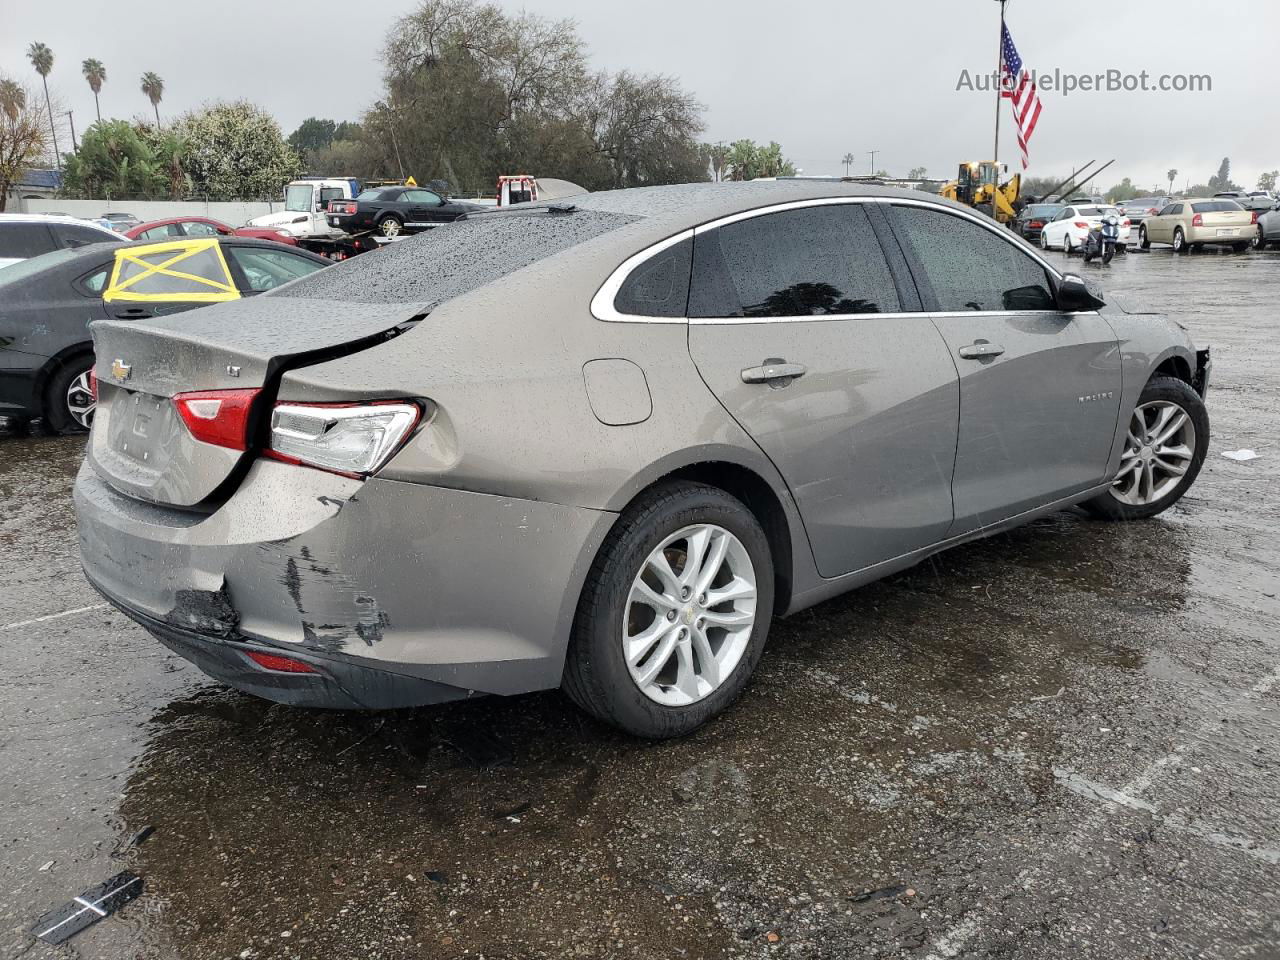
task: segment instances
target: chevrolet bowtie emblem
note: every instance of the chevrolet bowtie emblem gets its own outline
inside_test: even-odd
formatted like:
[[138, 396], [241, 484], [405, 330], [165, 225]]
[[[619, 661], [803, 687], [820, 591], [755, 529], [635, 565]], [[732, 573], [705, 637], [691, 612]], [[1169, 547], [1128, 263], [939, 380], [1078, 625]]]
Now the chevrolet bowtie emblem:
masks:
[[113, 378], [119, 381], [125, 381], [129, 379], [131, 375], [132, 369], [131, 365], [124, 363], [118, 358], [113, 361], [111, 368], [111, 373]]

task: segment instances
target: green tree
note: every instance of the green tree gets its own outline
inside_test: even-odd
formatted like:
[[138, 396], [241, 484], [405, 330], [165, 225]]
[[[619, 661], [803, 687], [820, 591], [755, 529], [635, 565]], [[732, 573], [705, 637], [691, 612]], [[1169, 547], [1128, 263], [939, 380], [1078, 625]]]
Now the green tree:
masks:
[[1114, 203], [1135, 198], [1143, 195], [1145, 191], [1140, 188], [1133, 185], [1129, 177], [1125, 177], [1122, 182], [1112, 187], [1105, 195], [1108, 201]]
[[28, 46], [27, 56], [35, 70], [42, 78], [43, 86], [50, 126], [56, 166], [61, 170], [61, 163], [56, 136], [56, 129], [54, 125], [54, 115], [47, 83], [47, 78], [52, 68], [54, 61], [54, 55], [51, 49], [43, 43], [33, 42]]
[[183, 167], [197, 196], [213, 201], [264, 200], [277, 198], [284, 184], [302, 173], [302, 163], [296, 152], [287, 145], [274, 118], [247, 100], [211, 105], [181, 117], [174, 128], [185, 144]]
[[1279, 179], [1280, 181], [1280, 170], [1274, 170], [1269, 172], [1265, 172], [1260, 175], [1258, 180], [1256, 189], [1266, 191], [1275, 191]]
[[[366, 161], [386, 175], [412, 174], [420, 182], [441, 178], [465, 190], [491, 190], [498, 173], [522, 172], [572, 179], [591, 189], [707, 178], [708, 153], [698, 145], [702, 107], [671, 78], [621, 73], [613, 75], [590, 70], [581, 40], [570, 20], [549, 20], [527, 13], [509, 15], [496, 5], [468, 0], [422, 0], [413, 12], [397, 21], [390, 31], [384, 51], [384, 93], [361, 120], [359, 138], [367, 150]], [[350, 139], [335, 129], [333, 140]]]
[[109, 120], [91, 125], [85, 132], [75, 153], [68, 155], [63, 185], [63, 194], [70, 197], [128, 200], [150, 200], [164, 198], [168, 191], [166, 174], [157, 161], [154, 150], [139, 134], [132, 124], [124, 120]]
[[152, 105], [155, 112], [157, 130], [161, 127], [158, 106], [162, 99], [164, 91], [164, 81], [155, 73], [150, 71], [143, 74], [140, 81], [140, 89], [148, 98]]
[[177, 129], [162, 130], [142, 122], [135, 122], [135, 132], [151, 151], [156, 169], [165, 182], [165, 190], [170, 200], [182, 200], [191, 193], [191, 182], [186, 170], [188, 146], [186, 141]]
[[101, 61], [94, 59], [85, 59], [82, 63], [82, 73], [89, 85], [95, 97], [95, 110], [97, 121], [101, 122], [101, 117], [99, 101], [99, 94], [107, 77], [105, 68]]
[[336, 124], [333, 120], [310, 117], [305, 120], [288, 136], [287, 144], [304, 159], [308, 159], [312, 153], [329, 147], [335, 138]]
[[1230, 158], [1224, 158], [1218, 170], [1217, 174], [1209, 178], [1208, 185], [1209, 192], [1214, 193], [1240, 189], [1230, 178]]
[[922, 180], [927, 178], [927, 169], [922, 166], [920, 167], [914, 167], [909, 171], [907, 179], [912, 180]]
[[36, 92], [0, 75], [0, 212], [4, 211], [10, 189], [18, 181], [23, 172], [39, 161], [49, 147], [51, 131], [46, 128], [39, 110], [34, 107]]
[[795, 166], [783, 156], [782, 149], [778, 143], [772, 141], [766, 146], [757, 145], [752, 139], [740, 139], [730, 144], [727, 161], [730, 170], [729, 179], [736, 180], [750, 180], [762, 177], [795, 176]]

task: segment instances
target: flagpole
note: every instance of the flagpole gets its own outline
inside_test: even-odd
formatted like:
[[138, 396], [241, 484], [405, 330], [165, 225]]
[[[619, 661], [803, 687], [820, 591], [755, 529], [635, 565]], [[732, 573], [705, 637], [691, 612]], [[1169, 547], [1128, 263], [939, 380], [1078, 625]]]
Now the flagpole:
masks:
[[1007, 0], [997, 0], [1000, 4], [1000, 30], [998, 38], [998, 52], [996, 76], [996, 99], [995, 132], [993, 162], [998, 163], [1000, 135], [1000, 120], [1002, 93], [1003, 87], [1002, 81], [1003, 73], [1003, 40], [1005, 24], [1005, 9]]

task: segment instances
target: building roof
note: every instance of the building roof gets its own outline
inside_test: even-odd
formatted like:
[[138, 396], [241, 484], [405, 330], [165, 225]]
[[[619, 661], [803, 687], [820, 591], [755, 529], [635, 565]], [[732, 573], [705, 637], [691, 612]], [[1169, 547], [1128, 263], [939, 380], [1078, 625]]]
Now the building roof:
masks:
[[19, 188], [36, 188], [54, 190], [60, 189], [62, 185], [62, 175], [60, 171], [52, 169], [30, 169], [23, 172], [19, 181], [16, 185]]

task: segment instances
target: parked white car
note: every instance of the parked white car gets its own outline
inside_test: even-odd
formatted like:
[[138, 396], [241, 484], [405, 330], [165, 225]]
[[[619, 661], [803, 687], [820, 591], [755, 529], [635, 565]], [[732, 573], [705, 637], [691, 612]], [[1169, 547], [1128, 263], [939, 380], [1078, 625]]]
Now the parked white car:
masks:
[[108, 242], [120, 242], [122, 238], [120, 234], [92, 222], [61, 215], [35, 214], [5, 214], [0, 214], [0, 268], [58, 249], [72, 248], [91, 243]]
[[1130, 241], [1131, 221], [1114, 206], [1098, 205], [1073, 205], [1065, 208], [1051, 221], [1044, 226], [1040, 236], [1040, 243], [1043, 250], [1060, 249], [1067, 253], [1082, 246], [1090, 230], [1101, 225], [1104, 217], [1114, 215], [1120, 220], [1119, 246], [1124, 249]]

